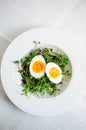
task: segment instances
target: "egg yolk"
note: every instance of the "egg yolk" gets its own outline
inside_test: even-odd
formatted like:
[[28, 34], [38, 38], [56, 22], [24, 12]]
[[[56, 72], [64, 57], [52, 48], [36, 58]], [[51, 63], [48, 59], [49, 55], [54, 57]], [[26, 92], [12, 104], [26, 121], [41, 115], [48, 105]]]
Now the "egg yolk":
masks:
[[60, 75], [60, 73], [59, 69], [55, 68], [57, 67], [52, 67], [49, 71], [49, 73], [50, 77], [55, 79], [56, 78]]
[[43, 62], [39, 61], [35, 61], [32, 66], [32, 70], [36, 73], [40, 73], [40, 72], [44, 71], [44, 69], [45, 67]]

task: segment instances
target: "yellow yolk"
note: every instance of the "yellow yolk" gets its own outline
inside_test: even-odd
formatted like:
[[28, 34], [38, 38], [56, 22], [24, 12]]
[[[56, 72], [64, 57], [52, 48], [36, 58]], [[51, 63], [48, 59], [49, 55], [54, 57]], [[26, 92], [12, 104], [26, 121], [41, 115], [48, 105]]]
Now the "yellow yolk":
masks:
[[35, 61], [32, 66], [32, 70], [36, 73], [40, 73], [45, 70], [43, 69], [45, 68], [44, 65], [44, 63], [40, 61]]
[[55, 67], [52, 67], [49, 71], [49, 73], [50, 77], [55, 79], [56, 78], [60, 75], [60, 71]]

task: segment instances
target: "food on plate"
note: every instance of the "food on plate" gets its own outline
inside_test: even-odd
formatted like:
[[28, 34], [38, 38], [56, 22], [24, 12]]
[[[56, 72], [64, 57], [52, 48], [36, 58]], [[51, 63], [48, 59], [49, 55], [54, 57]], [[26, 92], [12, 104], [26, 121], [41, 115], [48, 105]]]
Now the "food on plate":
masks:
[[64, 91], [67, 87], [71, 79], [72, 75], [72, 68], [71, 63], [68, 56], [61, 50], [58, 48], [54, 49], [51, 47], [43, 47], [39, 46], [37, 47], [38, 43], [39, 44], [41, 43], [39, 42], [34, 41], [35, 45], [36, 43], [36, 48], [32, 50], [31, 51], [28, 55], [24, 57], [19, 61], [14, 61], [15, 64], [17, 64], [21, 65], [21, 68], [18, 68], [18, 72], [20, 73], [22, 81], [22, 94], [26, 94], [24, 95], [28, 96], [28, 94], [32, 94], [40, 96], [46, 95], [46, 94], [50, 96], [54, 96], [59, 94]]
[[42, 55], [38, 55], [34, 57], [34, 59], [33, 57], [31, 62], [30, 65], [29, 70], [31, 75], [36, 78], [41, 78], [45, 73], [45, 63], [46, 65], [45, 60]]
[[56, 64], [52, 62], [49, 62], [46, 66], [46, 74], [50, 81], [57, 84], [58, 82], [59, 84], [62, 80], [62, 76], [63, 78], [62, 73], [62, 71], [60, 67]]

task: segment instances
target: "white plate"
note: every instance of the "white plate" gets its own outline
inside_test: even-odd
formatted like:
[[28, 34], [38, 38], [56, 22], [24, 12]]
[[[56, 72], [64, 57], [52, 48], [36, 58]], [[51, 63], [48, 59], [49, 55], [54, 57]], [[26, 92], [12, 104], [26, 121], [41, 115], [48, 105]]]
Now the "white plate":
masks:
[[[2, 63], [1, 66], [1, 77], [3, 86], [5, 91], [7, 95], [10, 99], [17, 107], [26, 112], [32, 114], [40, 116], [50, 116], [58, 114], [66, 111], [68, 108], [67, 100], [70, 100], [71, 95], [72, 95], [75, 90], [77, 86], [78, 76], [78, 71], [79, 73], [77, 62], [75, 58], [75, 56], [72, 51], [74, 49], [69, 50], [69, 49], [66, 44], [63, 44], [58, 41], [58, 36], [59, 32], [56, 30], [49, 28], [36, 28], [38, 29], [33, 29], [29, 31], [25, 32], [16, 38], [10, 45], [7, 49], [3, 57]], [[54, 98], [47, 98], [43, 99], [32, 96], [28, 98], [20, 94], [22, 89], [20, 85], [21, 83], [21, 78], [18, 72], [17, 73], [17, 68], [15, 64], [13, 64], [14, 59], [15, 60], [19, 60], [20, 59], [28, 53], [34, 46], [33, 42], [34, 40], [39, 41], [40, 41], [42, 45], [52, 45], [60, 48], [68, 55], [70, 59], [72, 64], [73, 74], [72, 79], [68, 87], [63, 93], [58, 96], [57, 96]]]

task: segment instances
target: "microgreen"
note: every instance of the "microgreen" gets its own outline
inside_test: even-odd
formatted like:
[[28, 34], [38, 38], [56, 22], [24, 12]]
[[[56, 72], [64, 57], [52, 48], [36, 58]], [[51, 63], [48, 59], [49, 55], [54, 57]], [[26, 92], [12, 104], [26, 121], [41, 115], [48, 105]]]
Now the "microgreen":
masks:
[[[70, 66], [70, 61], [68, 57], [64, 54], [57, 53], [59, 52], [57, 51], [58, 52], [53, 52], [53, 49], [49, 48], [42, 48], [44, 49], [39, 48], [34, 50], [33, 50], [25, 57], [24, 57], [19, 61], [14, 61], [15, 64], [17, 64], [21, 63], [21, 67], [23, 67], [17, 71], [20, 73], [20, 74], [22, 78], [22, 84], [23, 88], [22, 90], [22, 94], [25, 94], [27, 97], [29, 93], [31, 93], [35, 94], [40, 93], [40, 95], [45, 95], [43, 94], [48, 93], [50, 95], [54, 95], [54, 93], [61, 91], [58, 87], [57, 88], [58, 84], [52, 83], [46, 75], [46, 73], [42, 78], [38, 79], [34, 78], [30, 73], [29, 69], [30, 63], [33, 57], [34, 57], [38, 55], [42, 55], [44, 58], [46, 63], [51, 62], [53, 62], [60, 66], [60, 67], [62, 71], [62, 75], [63, 73], [64, 77], [68, 77], [70, 80], [70, 78], [72, 75], [72, 71], [66, 66]], [[40, 45], [40, 42], [34, 41], [34, 44], [38, 45], [39, 43]], [[62, 85], [62, 82], [61, 83]]]

